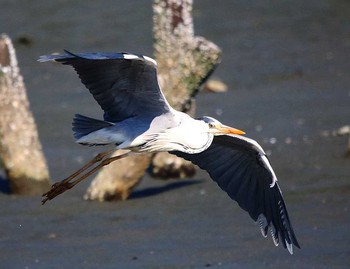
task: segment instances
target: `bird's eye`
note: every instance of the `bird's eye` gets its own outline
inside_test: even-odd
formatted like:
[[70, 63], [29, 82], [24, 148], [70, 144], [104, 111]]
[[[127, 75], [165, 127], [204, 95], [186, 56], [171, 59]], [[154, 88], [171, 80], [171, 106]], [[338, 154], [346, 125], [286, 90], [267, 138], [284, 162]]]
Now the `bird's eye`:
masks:
[[210, 128], [214, 128], [216, 126], [212, 123], [208, 123], [209, 127]]

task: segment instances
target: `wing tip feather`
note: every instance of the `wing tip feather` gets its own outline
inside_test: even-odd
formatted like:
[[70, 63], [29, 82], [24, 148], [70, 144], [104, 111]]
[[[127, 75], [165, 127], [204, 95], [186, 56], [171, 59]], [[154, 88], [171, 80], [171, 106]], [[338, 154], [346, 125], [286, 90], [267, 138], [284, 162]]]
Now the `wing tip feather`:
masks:
[[62, 59], [62, 60], [66, 58], [76, 58], [90, 60], [101, 60], [116, 59], [135, 60], [139, 60], [147, 62], [157, 67], [157, 63], [156, 60], [148, 56], [144, 55], [125, 52], [113, 53], [75, 53], [71, 52], [66, 49], [64, 49], [64, 54], [55, 53], [50, 55], [45, 55], [39, 56], [38, 60], [36, 61], [40, 62], [55, 61]]

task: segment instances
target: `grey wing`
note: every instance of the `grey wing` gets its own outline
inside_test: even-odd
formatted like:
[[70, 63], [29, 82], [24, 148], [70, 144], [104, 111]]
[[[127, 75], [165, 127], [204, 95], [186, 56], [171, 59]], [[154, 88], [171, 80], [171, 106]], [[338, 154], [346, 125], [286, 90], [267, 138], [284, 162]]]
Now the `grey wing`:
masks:
[[285, 203], [274, 173], [263, 150], [255, 141], [242, 136], [230, 135], [223, 136], [215, 136], [211, 146], [206, 150], [197, 154], [189, 154], [181, 152], [170, 152], [176, 155], [192, 162], [208, 172], [213, 180], [234, 200], [237, 201], [240, 207], [248, 212], [254, 221], [258, 221], [263, 235], [266, 238], [269, 229], [276, 246], [281, 238], [284, 247], [292, 253], [292, 244], [300, 248], [296, 238], [290, 221]]
[[135, 116], [148, 114], [154, 116], [169, 112], [170, 108], [159, 87], [157, 77], [156, 62], [152, 59], [146, 56], [124, 53], [86, 53], [74, 54], [66, 51], [65, 55], [56, 55], [40, 56], [39, 61], [43, 62], [52, 60], [67, 65], [73, 66], [80, 78], [82, 82], [87, 88], [104, 111], [104, 120], [112, 122], [117, 122]]

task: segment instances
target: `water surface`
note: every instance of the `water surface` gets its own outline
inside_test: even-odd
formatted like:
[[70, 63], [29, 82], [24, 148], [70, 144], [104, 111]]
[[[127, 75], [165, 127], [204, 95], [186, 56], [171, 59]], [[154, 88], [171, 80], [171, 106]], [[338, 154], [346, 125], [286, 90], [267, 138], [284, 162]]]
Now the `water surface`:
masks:
[[[162, 182], [146, 177], [131, 199], [125, 202], [107, 203], [88, 202], [81, 199], [89, 182], [84, 183], [42, 207], [39, 197], [20, 197], [0, 194], [1, 205], [0, 262], [2, 268], [209, 268], [350, 268], [349, 208], [350, 204], [350, 160], [343, 157], [348, 138], [331, 136], [331, 131], [349, 123], [350, 106], [350, 47], [349, 2], [340, 0], [298, 1], [215, 1], [195, 1], [194, 12], [195, 32], [213, 41], [223, 49], [223, 60], [214, 75], [228, 84], [229, 92], [222, 94], [201, 94], [198, 98], [198, 114], [212, 115], [224, 122], [246, 131], [248, 136], [258, 140], [269, 154], [278, 177], [301, 248], [292, 256], [281, 247], [274, 247], [271, 239], [263, 239], [256, 224], [210, 180], [206, 173], [200, 172], [191, 180], [182, 182], [174, 181]], [[128, 51], [152, 55], [152, 9], [147, 1], [30, 1], [0, 0], [0, 31], [9, 34], [15, 41], [25, 37], [30, 42], [15, 42], [18, 58], [53, 180], [58, 180], [69, 174], [97, 152], [99, 148], [87, 148], [74, 144], [70, 128], [72, 116], [77, 113], [100, 117], [101, 112], [77, 78], [73, 70], [57, 65], [36, 63], [37, 56], [66, 49], [74, 51]]]

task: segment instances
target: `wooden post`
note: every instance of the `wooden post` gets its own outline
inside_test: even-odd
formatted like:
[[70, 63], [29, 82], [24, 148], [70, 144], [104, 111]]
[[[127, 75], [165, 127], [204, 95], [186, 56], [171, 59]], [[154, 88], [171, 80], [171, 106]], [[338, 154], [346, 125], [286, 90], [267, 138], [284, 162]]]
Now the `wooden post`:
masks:
[[[155, 53], [155, 57], [158, 63], [159, 83], [170, 104], [175, 108], [182, 111], [189, 111], [193, 98], [198, 91], [200, 86], [203, 82], [211, 73], [219, 62], [221, 53], [219, 48], [214, 44], [201, 37], [194, 37], [192, 14], [192, 0], [155, 0], [153, 6], [154, 15], [153, 20], [154, 24], [153, 28], [155, 41], [154, 45]], [[115, 162], [103, 168], [93, 181], [85, 195], [86, 199], [102, 201], [108, 199], [126, 199], [134, 186], [138, 184], [153, 157], [149, 155], [126, 158], [123, 162]], [[162, 162], [154, 162], [154, 174], [159, 175], [170, 174], [174, 175], [174, 166], [181, 170], [177, 175], [190, 175], [194, 173], [194, 169], [191, 163], [177, 160], [172, 155], [165, 153], [160, 153], [165, 155], [160, 158], [154, 158]], [[164, 163], [164, 158], [168, 159]]]
[[[195, 114], [194, 97], [198, 92], [200, 87], [213, 71], [220, 60], [221, 53], [219, 48], [216, 45], [202, 37], [194, 36], [194, 31], [192, 15], [192, 0], [156, 0], [154, 3], [154, 39], [155, 57], [158, 64], [160, 85], [168, 101], [175, 109], [186, 112], [194, 116]], [[152, 175], [159, 177], [173, 176], [180, 177], [188, 177], [194, 175], [194, 166], [189, 162], [168, 153], [159, 153], [153, 159], [152, 164], [153, 168], [151, 171]]]
[[42, 150], [33, 116], [30, 110], [25, 86], [18, 66], [14, 48], [12, 43], [9, 37], [4, 34], [0, 36], [0, 154], [9, 183], [10, 191], [16, 194], [40, 194], [50, 187], [48, 168]]

